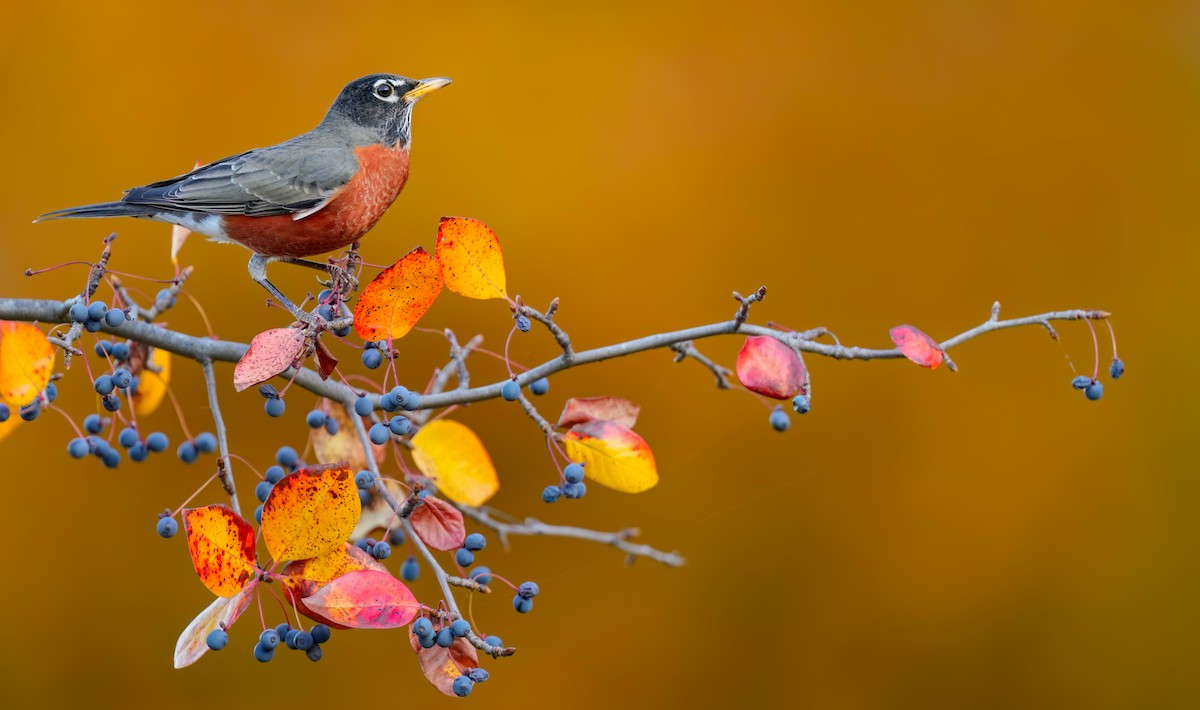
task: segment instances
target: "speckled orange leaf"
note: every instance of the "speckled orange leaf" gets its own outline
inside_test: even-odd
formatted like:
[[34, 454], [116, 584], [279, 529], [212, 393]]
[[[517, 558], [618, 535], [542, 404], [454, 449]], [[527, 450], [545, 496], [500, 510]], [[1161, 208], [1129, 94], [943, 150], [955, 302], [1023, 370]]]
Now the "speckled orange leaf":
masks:
[[417, 467], [426, 476], [434, 480], [440, 492], [454, 502], [471, 506], [480, 506], [496, 493], [499, 487], [498, 476], [490, 456], [479, 437], [468, 427], [456, 421], [441, 419], [426, 423], [413, 438], [412, 456]]
[[890, 334], [893, 341], [904, 356], [911, 361], [926, 368], [935, 369], [941, 365], [945, 358], [944, 352], [933, 338], [911, 325], [901, 325], [891, 329]]
[[568, 398], [557, 423], [558, 427], [568, 427], [594, 419], [610, 420], [632, 429], [640, 411], [640, 406], [628, 400], [617, 397]]
[[442, 551], [452, 550], [461, 546], [465, 538], [465, 526], [462, 512], [437, 496], [428, 496], [413, 511], [409, 519], [414, 529], [423, 541], [431, 548]]
[[429, 682], [442, 693], [454, 697], [452, 686], [455, 679], [463, 674], [460, 668], [466, 670], [478, 667], [478, 656], [475, 647], [465, 638], [458, 638], [448, 649], [436, 645], [428, 649], [422, 648], [417, 637], [412, 632], [410, 627], [409, 634], [410, 644], [417, 656], [423, 673]]
[[499, 241], [494, 232], [484, 223], [475, 219], [455, 217], [443, 217], [439, 225], [435, 251], [447, 289], [458, 294], [477, 299], [506, 298], [506, 278]]
[[252, 339], [248, 349], [235, 366], [234, 377], [235, 389], [239, 392], [269, 379], [288, 369], [300, 355], [304, 344], [304, 335], [300, 329], [288, 327], [268, 330], [258, 334]]
[[746, 388], [759, 394], [777, 399], [790, 399], [803, 390], [807, 383], [807, 372], [803, 362], [797, 352], [772, 336], [752, 336], [747, 338], [737, 358], [735, 368], [738, 379]]
[[33, 402], [49, 382], [55, 359], [55, 351], [42, 331], [31, 323], [0, 321], [0, 398], [9, 404], [19, 407]]
[[337, 622], [319, 615], [300, 604], [300, 600], [313, 594], [328, 582], [349, 572], [366, 569], [387, 572], [386, 567], [370, 555], [353, 544], [345, 543], [342, 547], [316, 558], [290, 562], [280, 571], [283, 576], [284, 591], [289, 603], [295, 605], [301, 612], [319, 622], [328, 624], [337, 628], [347, 628]]
[[232, 597], [246, 587], [255, 577], [255, 536], [252, 526], [225, 505], [210, 505], [201, 508], [185, 509], [182, 516], [189, 549], [194, 567], [202, 583], [215, 594], [222, 597]]
[[421, 247], [416, 247], [390, 267], [379, 274], [362, 290], [354, 310], [354, 323], [357, 333], [365, 340], [378, 340], [404, 337], [428, 310], [441, 292], [443, 281], [442, 270], [437, 261]]
[[404, 583], [386, 571], [364, 569], [349, 572], [334, 579], [323, 586], [314, 594], [302, 600], [303, 605], [315, 613], [346, 627], [377, 629], [396, 628], [406, 625], [416, 617], [420, 606], [412, 593]]
[[[368, 468], [366, 458], [349, 414], [344, 406], [322, 397], [315, 407], [337, 422], [337, 433], [331, 436], [323, 426], [309, 431], [315, 459], [322, 464], [345, 462], [356, 472]], [[372, 445], [377, 463], [382, 464], [386, 458], [388, 448], [386, 444], [379, 446]]]
[[167, 351], [160, 348], [154, 348], [150, 358], [150, 364], [160, 371], [154, 372], [148, 367], [144, 368], [138, 376], [138, 387], [132, 398], [136, 414], [140, 417], [152, 414], [157, 408], [163, 399], [170, 381], [171, 369], [171, 354]]
[[223, 625], [227, 629], [232, 626], [247, 607], [258, 584], [257, 579], [232, 597], [218, 597], [187, 626], [178, 639], [174, 655], [174, 668], [179, 669], [194, 663], [209, 650], [206, 642], [207, 634]]
[[354, 472], [345, 464], [305, 468], [286, 476], [275, 485], [263, 507], [261, 530], [267, 549], [276, 561], [307, 559], [324, 555], [342, 546], [358, 522], [361, 507], [354, 481]]
[[584, 463], [586, 467], [586, 479], [622, 492], [635, 493], [645, 491], [657, 484], [658, 478], [654, 457], [648, 445], [638, 434], [616, 422], [594, 419], [574, 426], [565, 434], [564, 443], [567, 455], [574, 461]]

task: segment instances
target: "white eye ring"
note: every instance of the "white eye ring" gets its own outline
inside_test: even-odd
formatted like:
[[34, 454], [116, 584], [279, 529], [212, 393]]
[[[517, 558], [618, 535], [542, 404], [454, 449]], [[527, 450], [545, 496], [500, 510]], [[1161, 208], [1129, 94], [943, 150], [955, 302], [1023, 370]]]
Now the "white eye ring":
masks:
[[379, 99], [389, 103], [395, 103], [400, 99], [400, 95], [395, 85], [390, 81], [386, 79], [382, 79], [375, 82], [373, 89], [374, 96]]

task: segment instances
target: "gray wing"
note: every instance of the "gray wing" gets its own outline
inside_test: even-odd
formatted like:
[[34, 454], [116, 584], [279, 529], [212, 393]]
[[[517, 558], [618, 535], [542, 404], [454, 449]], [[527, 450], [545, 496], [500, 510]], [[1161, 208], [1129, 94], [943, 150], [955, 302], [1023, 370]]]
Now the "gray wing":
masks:
[[328, 200], [350, 181], [359, 166], [352, 150], [344, 148], [309, 148], [304, 140], [294, 140], [273, 147], [255, 150], [215, 162], [178, 177], [131, 189], [123, 199], [124, 203], [157, 207], [165, 210], [230, 215], [266, 216], [318, 211]]

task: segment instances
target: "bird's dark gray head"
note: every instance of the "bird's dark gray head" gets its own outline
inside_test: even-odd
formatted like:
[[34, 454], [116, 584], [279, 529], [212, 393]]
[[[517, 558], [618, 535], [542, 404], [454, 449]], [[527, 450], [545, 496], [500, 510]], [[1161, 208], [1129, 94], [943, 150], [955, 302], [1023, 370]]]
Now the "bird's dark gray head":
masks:
[[338, 123], [364, 129], [365, 134], [388, 146], [397, 145], [407, 148], [411, 141], [411, 119], [413, 106], [424, 95], [450, 83], [450, 78], [438, 77], [416, 80], [394, 74], [373, 74], [354, 80], [344, 87], [326, 115], [323, 124]]

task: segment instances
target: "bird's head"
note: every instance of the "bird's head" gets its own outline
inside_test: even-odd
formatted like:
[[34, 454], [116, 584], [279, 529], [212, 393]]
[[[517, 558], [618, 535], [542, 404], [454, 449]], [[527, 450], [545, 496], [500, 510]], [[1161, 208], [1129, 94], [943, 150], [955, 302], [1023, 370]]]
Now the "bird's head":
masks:
[[330, 109], [323, 122], [327, 124], [333, 122], [350, 126], [367, 137], [389, 146], [397, 145], [407, 149], [411, 141], [411, 119], [413, 106], [424, 95], [449, 84], [451, 80], [442, 76], [418, 80], [391, 74], [373, 74], [354, 80], [344, 87]]

